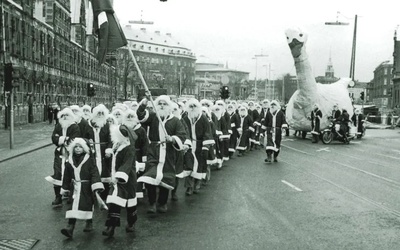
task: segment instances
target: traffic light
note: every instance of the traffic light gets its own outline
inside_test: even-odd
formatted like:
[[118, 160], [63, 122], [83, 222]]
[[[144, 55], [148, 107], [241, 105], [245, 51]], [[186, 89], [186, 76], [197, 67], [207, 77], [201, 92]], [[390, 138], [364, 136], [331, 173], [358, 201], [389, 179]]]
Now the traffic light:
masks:
[[363, 100], [364, 100], [365, 96], [364, 97], [364, 92], [363, 90], [360, 94], [360, 99]]
[[12, 89], [13, 70], [12, 64], [13, 63], [6, 63], [4, 69], [4, 83], [5, 81], [4, 87], [4, 91], [11, 91]]
[[88, 97], [92, 97], [96, 95], [95, 93], [95, 89], [93, 84], [91, 83], [90, 82], [87, 86], [87, 95]]
[[222, 86], [220, 91], [220, 95], [221, 99], [225, 99], [224, 100], [229, 98], [230, 96], [229, 88], [226, 86]]

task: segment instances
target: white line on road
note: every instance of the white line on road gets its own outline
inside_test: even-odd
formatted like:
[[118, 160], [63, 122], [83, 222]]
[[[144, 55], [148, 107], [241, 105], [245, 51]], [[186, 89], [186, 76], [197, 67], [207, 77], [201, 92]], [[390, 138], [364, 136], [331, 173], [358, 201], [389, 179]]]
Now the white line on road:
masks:
[[398, 157], [396, 157], [388, 155], [377, 153], [376, 154], [378, 155], [390, 158], [397, 160], [400, 160], [400, 158]]
[[299, 188], [288, 182], [284, 180], [281, 180], [281, 182], [296, 190], [297, 191], [301, 192], [302, 190]]
[[325, 147], [327, 148], [323, 148], [316, 150], [318, 152], [323, 151], [330, 152], [329, 147]]
[[400, 154], [400, 150], [396, 150], [393, 149], [391, 150], [397, 153]]

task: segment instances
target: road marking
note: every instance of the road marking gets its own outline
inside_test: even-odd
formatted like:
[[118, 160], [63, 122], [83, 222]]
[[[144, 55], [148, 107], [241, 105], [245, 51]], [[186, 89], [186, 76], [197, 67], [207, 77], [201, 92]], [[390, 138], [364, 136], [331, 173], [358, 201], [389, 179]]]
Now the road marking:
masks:
[[299, 188], [288, 182], [284, 180], [281, 180], [281, 182], [296, 190], [297, 191], [301, 192], [302, 190]]
[[397, 153], [400, 154], [400, 150], [396, 150], [393, 149], [391, 150]]
[[362, 142], [360, 141], [353, 141], [355, 140], [351, 141], [351, 144], [360, 144]]
[[323, 148], [316, 150], [318, 152], [323, 151], [330, 152], [329, 147], [325, 147], [327, 148]]
[[390, 158], [397, 160], [400, 160], [400, 158], [398, 157], [396, 157], [388, 155], [376, 153], [378, 155]]
[[286, 145], [282, 145], [282, 146], [298, 152], [308, 155], [315, 155], [301, 150], [299, 150], [297, 149]]
[[284, 139], [281, 141], [294, 141], [294, 139]]

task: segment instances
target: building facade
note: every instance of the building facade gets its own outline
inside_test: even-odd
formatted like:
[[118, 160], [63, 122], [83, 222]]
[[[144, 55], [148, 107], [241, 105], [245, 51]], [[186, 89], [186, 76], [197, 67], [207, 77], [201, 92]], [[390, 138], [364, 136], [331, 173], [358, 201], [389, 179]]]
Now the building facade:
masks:
[[205, 99], [216, 100], [220, 99], [220, 88], [223, 86], [228, 86], [230, 93], [230, 99], [239, 100], [243, 100], [247, 99], [250, 95], [252, 86], [249, 80], [249, 72], [246, 72], [227, 68], [222, 64], [213, 62], [209, 59], [203, 56], [199, 57], [196, 63], [196, 83], [197, 89], [196, 94], [199, 99]]
[[393, 76], [392, 75], [393, 64], [388, 61], [384, 61], [377, 66], [374, 71], [374, 77], [372, 81], [368, 83], [367, 90], [366, 100], [375, 104], [379, 108], [381, 112], [385, 112], [392, 109]]
[[135, 99], [139, 91], [143, 86], [137, 70], [130, 57], [128, 48], [133, 52], [144, 79], [149, 89], [166, 89], [168, 95], [174, 96], [197, 94], [197, 88], [195, 78], [195, 64], [196, 58], [194, 53], [183, 45], [173, 37], [171, 33], [162, 34], [160, 31], [151, 32], [143, 28], [137, 29], [133, 29], [131, 25], [126, 25], [123, 29], [128, 41], [127, 48], [122, 48], [118, 50], [116, 64], [117, 71], [120, 78], [118, 89], [118, 99]]
[[394, 47], [393, 58], [392, 79], [393, 83], [392, 100], [392, 108], [397, 112], [395, 113], [400, 114], [400, 41], [397, 40], [397, 33], [395, 30], [394, 37]]
[[[112, 86], [116, 85], [115, 69], [108, 64], [98, 65], [95, 55], [97, 39], [92, 33], [92, 26], [93, 20], [91, 7], [86, 1], [76, 0], [72, 1], [66, 0], [17, 0], [9, 1], [3, 0], [1, 14], [4, 21], [1, 25], [2, 31], [0, 35], [0, 39], [2, 46], [1, 52], [2, 68], [5, 63], [11, 63], [13, 68], [14, 124], [22, 124], [42, 121], [47, 119], [47, 110], [51, 104], [56, 103], [62, 108], [68, 105], [75, 104], [92, 103], [112, 103]], [[2, 93], [0, 100], [1, 105], [0, 114], [0, 122], [7, 127], [10, 119], [9, 115], [10, 93], [4, 93], [4, 69], [0, 73], [0, 89]], [[87, 86], [91, 82], [96, 90], [96, 96], [91, 99], [87, 98]]]

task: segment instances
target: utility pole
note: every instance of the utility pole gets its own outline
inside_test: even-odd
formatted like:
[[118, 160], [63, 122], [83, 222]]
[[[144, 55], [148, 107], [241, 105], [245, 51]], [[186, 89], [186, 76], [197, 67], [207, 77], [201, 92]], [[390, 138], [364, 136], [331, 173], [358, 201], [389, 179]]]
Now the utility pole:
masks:
[[257, 54], [251, 59], [255, 59], [256, 61], [255, 77], [254, 88], [254, 96], [256, 100], [258, 99], [257, 86], [257, 74], [258, 62], [258, 58], [261, 57], [268, 57], [268, 55], [266, 55], [261, 52], [261, 54]]

